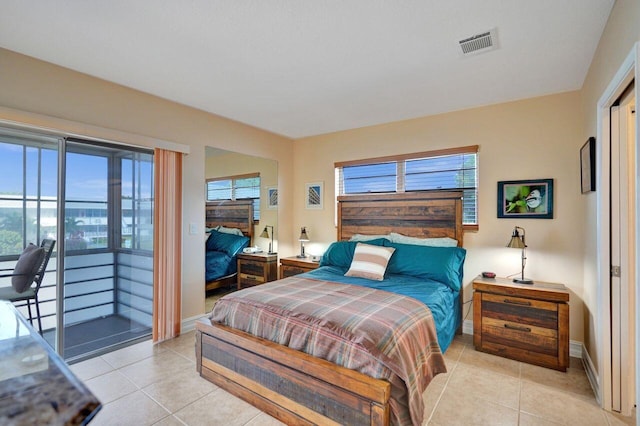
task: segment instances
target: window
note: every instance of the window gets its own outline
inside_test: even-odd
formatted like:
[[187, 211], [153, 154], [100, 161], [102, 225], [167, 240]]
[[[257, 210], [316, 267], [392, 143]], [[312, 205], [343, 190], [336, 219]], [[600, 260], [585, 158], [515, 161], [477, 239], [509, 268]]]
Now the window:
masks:
[[[65, 248], [66, 252], [93, 249], [103, 249], [109, 247], [108, 232], [110, 224], [108, 212], [109, 168], [110, 158], [97, 149], [93, 152], [86, 147], [69, 144], [66, 159], [66, 184], [65, 219]], [[73, 152], [76, 147], [80, 152]]]
[[71, 252], [81, 250], [117, 248], [136, 251], [141, 250], [151, 251], [153, 247], [152, 219], [153, 215], [153, 155], [149, 150], [113, 145], [104, 143], [96, 144], [88, 141], [69, 138], [67, 142], [66, 169], [65, 230], [65, 250]]
[[[68, 139], [67, 144], [65, 180], [65, 249], [70, 252], [97, 249], [108, 249], [113, 246], [129, 249], [152, 250], [153, 156], [149, 151], [92, 145], [88, 142]], [[0, 180], [0, 256], [17, 256], [28, 243], [36, 243], [45, 238], [57, 238], [58, 150], [59, 138], [1, 129], [0, 136], [0, 168], [5, 171], [5, 178]], [[120, 235], [118, 240], [109, 241], [116, 234]], [[120, 214], [117, 220], [111, 217], [116, 214]]]
[[153, 187], [153, 155], [139, 152], [123, 152], [120, 156], [120, 163], [122, 179], [121, 198], [121, 216], [120, 243], [121, 247], [137, 250], [153, 250], [153, 204], [154, 200]]
[[253, 201], [254, 221], [258, 222], [260, 218], [260, 177], [259, 173], [206, 179], [206, 201], [223, 200], [233, 200], [250, 199]]
[[44, 238], [56, 238], [58, 138], [5, 130], [0, 135], [0, 168], [3, 172], [3, 177], [0, 181], [0, 257], [17, 257], [30, 242], [36, 243]]
[[478, 222], [477, 213], [477, 198], [478, 178], [477, 167], [478, 161], [477, 157], [478, 145], [459, 148], [449, 149], [396, 156], [336, 163], [336, 195], [375, 193], [404, 192], [431, 190], [444, 190], [463, 189], [463, 224], [466, 229], [477, 229]]
[[342, 168], [343, 177], [342, 175], [343, 190], [339, 195], [350, 194], [384, 192], [397, 192], [397, 164], [393, 162], [384, 163], [349, 166]]

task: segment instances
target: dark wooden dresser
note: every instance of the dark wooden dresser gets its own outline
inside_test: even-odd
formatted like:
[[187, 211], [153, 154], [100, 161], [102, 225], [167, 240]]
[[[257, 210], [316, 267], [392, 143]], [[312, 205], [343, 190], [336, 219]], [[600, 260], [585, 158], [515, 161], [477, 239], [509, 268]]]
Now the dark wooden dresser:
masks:
[[314, 261], [309, 257], [303, 258], [299, 258], [296, 256], [292, 256], [294, 257], [289, 257], [280, 259], [280, 279], [311, 271], [319, 267], [319, 261]]
[[503, 278], [490, 279], [479, 277], [473, 281], [474, 294], [473, 299], [474, 315], [473, 319], [474, 333], [474, 345], [477, 350], [562, 371], [569, 367], [569, 293], [564, 285], [545, 282], [536, 282], [532, 284], [516, 284], [511, 280]]
[[248, 287], [266, 283], [277, 279], [277, 254], [257, 253], [249, 254], [243, 253], [237, 255], [237, 286], [238, 290]]

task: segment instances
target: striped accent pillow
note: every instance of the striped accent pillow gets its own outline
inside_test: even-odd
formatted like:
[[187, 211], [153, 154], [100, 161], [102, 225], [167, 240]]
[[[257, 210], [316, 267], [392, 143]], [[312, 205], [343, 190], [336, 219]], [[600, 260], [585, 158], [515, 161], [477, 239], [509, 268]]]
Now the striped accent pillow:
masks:
[[357, 243], [349, 270], [345, 274], [345, 276], [359, 277], [373, 280], [382, 281], [389, 261], [395, 249], [391, 247], [384, 247], [361, 243]]

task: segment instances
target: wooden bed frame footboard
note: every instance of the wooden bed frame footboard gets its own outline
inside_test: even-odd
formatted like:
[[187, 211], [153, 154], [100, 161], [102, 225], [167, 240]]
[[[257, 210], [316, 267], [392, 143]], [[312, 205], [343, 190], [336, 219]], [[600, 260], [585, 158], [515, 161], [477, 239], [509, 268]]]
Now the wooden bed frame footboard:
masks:
[[389, 401], [391, 389], [389, 382], [372, 378], [360, 373], [225, 326], [211, 323], [206, 317], [196, 321], [196, 349], [197, 369], [201, 376], [283, 422], [294, 425], [389, 425], [390, 412]]

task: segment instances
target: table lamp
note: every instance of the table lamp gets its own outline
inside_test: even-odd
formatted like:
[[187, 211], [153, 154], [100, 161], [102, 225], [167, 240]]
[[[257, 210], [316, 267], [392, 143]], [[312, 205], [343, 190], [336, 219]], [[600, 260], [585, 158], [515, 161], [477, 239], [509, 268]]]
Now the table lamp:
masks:
[[[271, 240], [269, 243], [268, 254], [275, 254], [277, 253], [273, 251], [274, 228], [275, 227], [268, 225], [266, 225], [264, 229], [260, 235], [261, 238], [270, 238]], [[271, 234], [269, 233], [268, 228], [271, 228]]]
[[[524, 270], [526, 262], [526, 253], [525, 251], [527, 246], [525, 242], [525, 231], [522, 227], [515, 226], [512, 234], [511, 239], [507, 245], [507, 247], [520, 249], [522, 250], [521, 261], [521, 277], [512, 279], [514, 282], [522, 284], [533, 284], [533, 280], [524, 277]], [[523, 234], [521, 236], [519, 231]]]
[[299, 237], [300, 245], [301, 243], [301, 253], [296, 257], [299, 258], [306, 258], [306, 256], [304, 246], [304, 242], [310, 241], [306, 231], [306, 227], [301, 227], [301, 233]]

